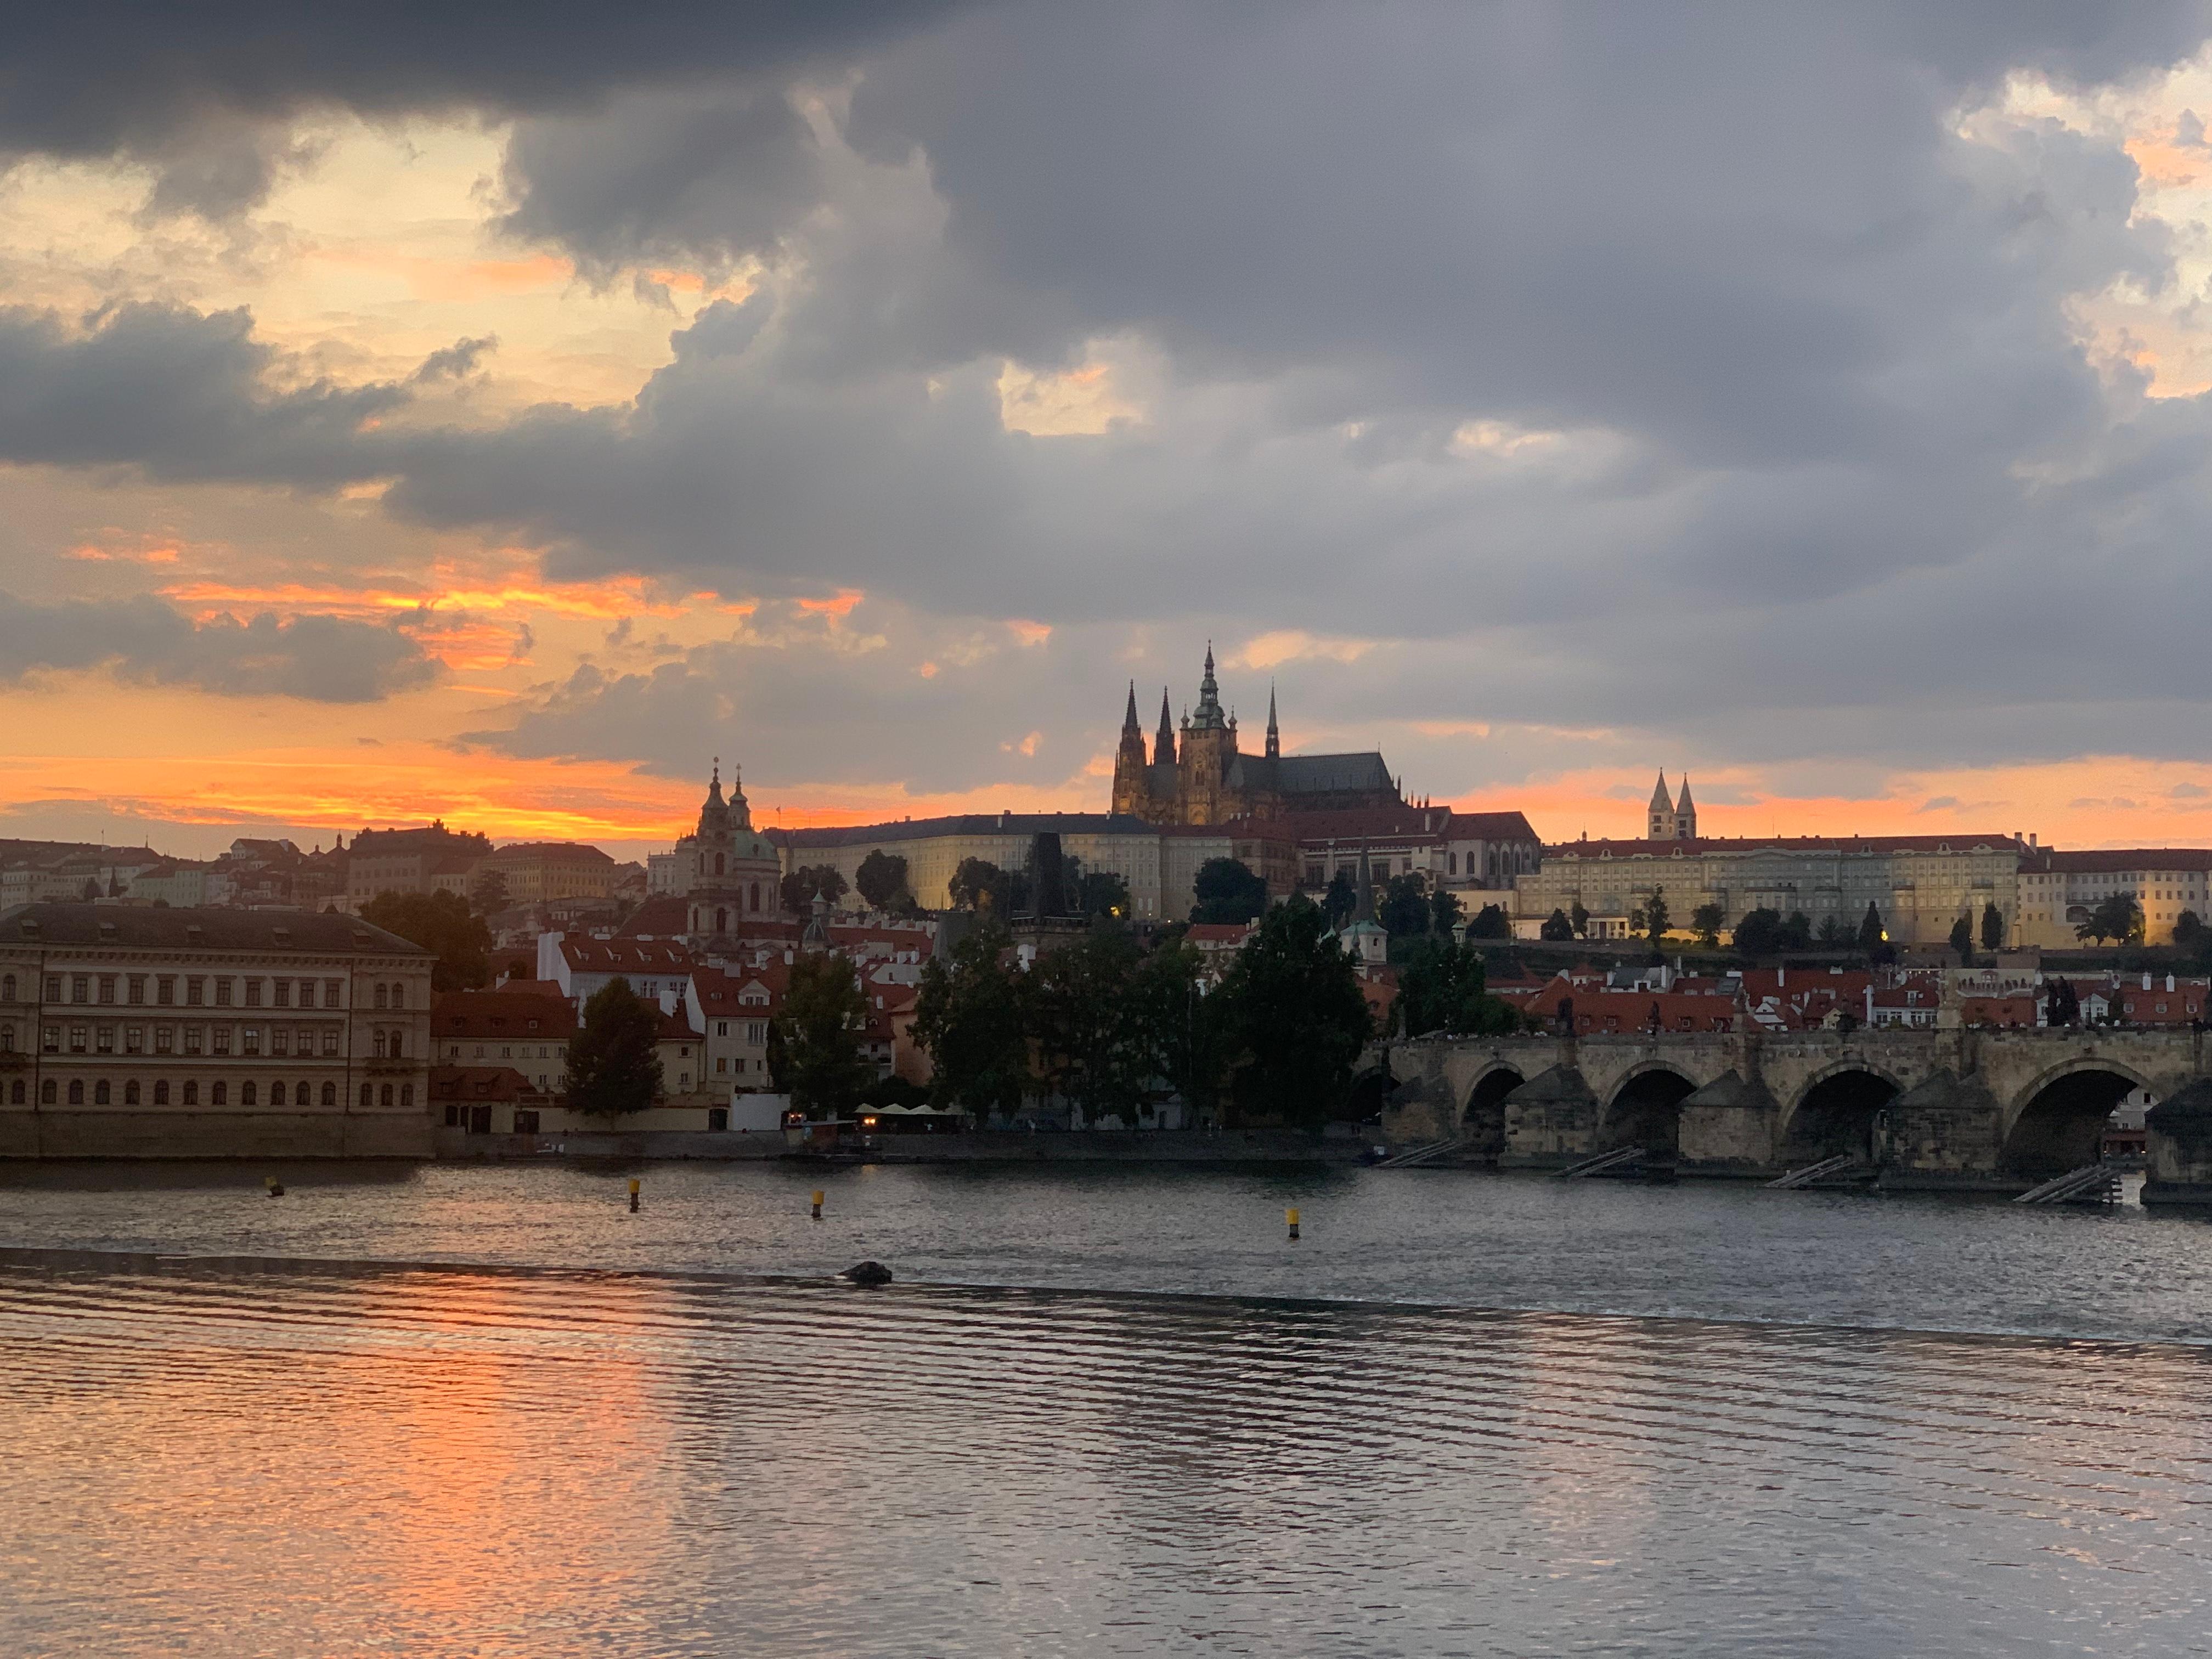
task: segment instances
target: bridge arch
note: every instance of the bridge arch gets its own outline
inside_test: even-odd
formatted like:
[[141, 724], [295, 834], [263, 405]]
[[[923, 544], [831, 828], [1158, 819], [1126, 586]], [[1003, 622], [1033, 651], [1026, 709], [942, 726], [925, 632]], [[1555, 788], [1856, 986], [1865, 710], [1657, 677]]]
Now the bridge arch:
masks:
[[1848, 1153], [1867, 1163], [1881, 1162], [1877, 1135], [1882, 1111], [1904, 1089], [1903, 1082], [1887, 1069], [1856, 1057], [1847, 1057], [1821, 1068], [1809, 1078], [1790, 1108], [1780, 1129], [1778, 1158], [1784, 1166], [1795, 1168]]
[[1473, 1152], [1494, 1154], [1504, 1150], [1505, 1139], [1505, 1100], [1527, 1080], [1521, 1068], [1503, 1060], [1494, 1063], [1478, 1076], [1469, 1090], [1461, 1119], [1461, 1133]]
[[2005, 1108], [2000, 1168], [2004, 1173], [2027, 1179], [2042, 1179], [2095, 1161], [2101, 1156], [2104, 1131], [2112, 1111], [2133, 1089], [2154, 1090], [2152, 1083], [2131, 1066], [2094, 1054], [2077, 1054], [2046, 1071], [2025, 1088]]
[[1600, 1134], [1605, 1150], [1639, 1145], [1650, 1152], [1670, 1158], [1680, 1153], [1680, 1104], [1698, 1085], [1670, 1064], [1656, 1060], [1639, 1063], [1621, 1080], [1606, 1109]]

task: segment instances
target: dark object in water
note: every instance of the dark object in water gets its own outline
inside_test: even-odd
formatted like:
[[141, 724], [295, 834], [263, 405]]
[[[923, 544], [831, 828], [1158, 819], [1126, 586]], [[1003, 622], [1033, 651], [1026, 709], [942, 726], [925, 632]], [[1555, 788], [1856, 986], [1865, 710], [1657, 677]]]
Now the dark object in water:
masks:
[[879, 1262], [872, 1261], [865, 1261], [842, 1272], [839, 1277], [857, 1285], [875, 1286], [890, 1283], [893, 1278], [892, 1271]]

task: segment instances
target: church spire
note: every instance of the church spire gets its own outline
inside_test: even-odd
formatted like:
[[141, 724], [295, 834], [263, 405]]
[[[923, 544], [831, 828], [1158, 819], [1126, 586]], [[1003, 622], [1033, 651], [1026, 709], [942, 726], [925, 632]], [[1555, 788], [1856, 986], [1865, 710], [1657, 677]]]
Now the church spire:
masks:
[[1659, 773], [1648, 811], [1649, 823], [1648, 838], [1654, 841], [1670, 841], [1677, 838], [1679, 821], [1674, 800], [1669, 792], [1662, 769]]
[[1176, 759], [1176, 734], [1167, 687], [1164, 687], [1159, 723], [1155, 744], [1154, 763], [1162, 765], [1174, 765]]
[[1220, 702], [1212, 649], [1209, 641], [1206, 656], [1198, 704], [1193, 720], [1194, 726], [1199, 729], [1219, 729], [1226, 727], [1225, 715]]
[[1133, 679], [1129, 685], [1123, 730], [1124, 735], [1140, 734], [1141, 731], [1134, 696]]
[[1280, 753], [1279, 734], [1277, 714], [1275, 686], [1271, 683], [1265, 745], [1265, 755], [1269, 759], [1279, 758]]

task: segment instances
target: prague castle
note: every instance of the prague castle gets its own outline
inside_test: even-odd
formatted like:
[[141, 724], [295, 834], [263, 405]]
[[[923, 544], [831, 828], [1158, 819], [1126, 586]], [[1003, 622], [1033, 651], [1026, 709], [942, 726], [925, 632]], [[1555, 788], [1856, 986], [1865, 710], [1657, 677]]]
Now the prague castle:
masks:
[[1131, 685], [1114, 769], [1112, 812], [1167, 825], [1214, 825], [1241, 818], [1274, 818], [1310, 811], [1402, 807], [1406, 804], [1379, 751], [1283, 757], [1272, 690], [1263, 755], [1240, 752], [1236, 717], [1223, 708], [1209, 646], [1195, 709], [1185, 714], [1179, 732], [1172, 722], [1164, 689], [1158, 732], [1149, 756], [1139, 719], [1134, 685]]

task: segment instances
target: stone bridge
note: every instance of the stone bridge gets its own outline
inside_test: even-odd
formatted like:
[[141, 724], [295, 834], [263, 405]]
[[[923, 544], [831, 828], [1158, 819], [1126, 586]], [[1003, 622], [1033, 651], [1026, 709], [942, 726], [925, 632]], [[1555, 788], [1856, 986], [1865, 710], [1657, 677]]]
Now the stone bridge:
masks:
[[1456, 1139], [1464, 1159], [1505, 1167], [1556, 1167], [1613, 1148], [1640, 1144], [1684, 1174], [1765, 1176], [1844, 1153], [1880, 1170], [1882, 1185], [2021, 1190], [2044, 1178], [2096, 1160], [2111, 1109], [2136, 1087], [2151, 1092], [2149, 1202], [2212, 1203], [2212, 1096], [2205, 1030], [1912, 1030], [1414, 1039], [1374, 1052], [1355, 1097], [1382, 1109], [1384, 1138], [1397, 1146]]

